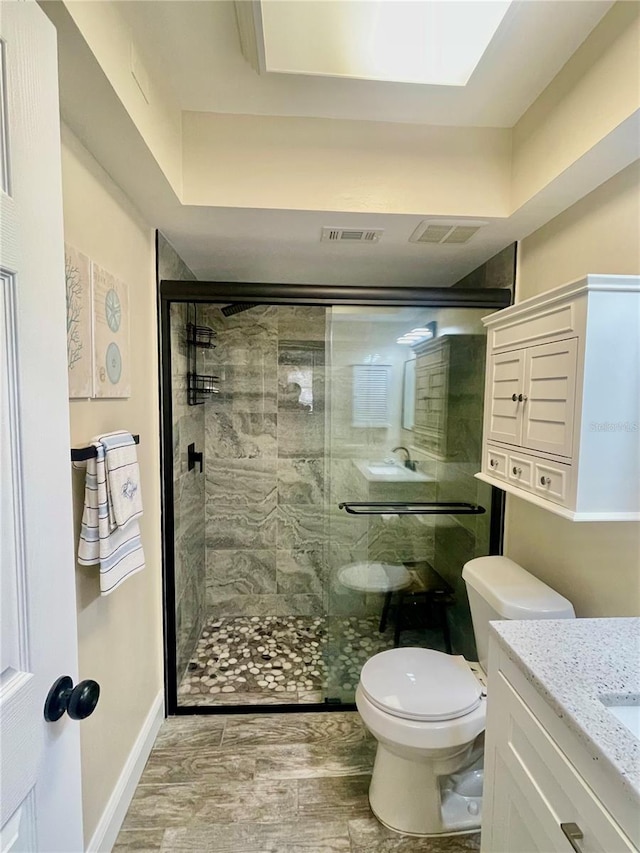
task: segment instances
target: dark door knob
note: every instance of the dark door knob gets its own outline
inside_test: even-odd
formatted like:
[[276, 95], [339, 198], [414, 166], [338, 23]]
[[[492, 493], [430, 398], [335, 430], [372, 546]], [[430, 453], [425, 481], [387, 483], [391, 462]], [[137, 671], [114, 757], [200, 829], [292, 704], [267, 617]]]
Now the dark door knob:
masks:
[[96, 681], [90, 680], [83, 680], [74, 687], [71, 677], [63, 676], [56, 680], [49, 692], [44, 707], [44, 716], [46, 721], [51, 722], [57, 721], [67, 712], [72, 719], [78, 720], [86, 718], [94, 711], [99, 699], [100, 687]]

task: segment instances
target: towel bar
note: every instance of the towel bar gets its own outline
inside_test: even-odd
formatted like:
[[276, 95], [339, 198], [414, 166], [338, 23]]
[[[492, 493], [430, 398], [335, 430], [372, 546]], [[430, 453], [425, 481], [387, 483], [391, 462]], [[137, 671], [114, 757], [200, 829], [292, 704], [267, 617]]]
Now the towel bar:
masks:
[[[92, 458], [96, 458], [97, 454], [96, 449], [92, 446], [82, 448], [71, 448], [71, 461], [74, 462], [85, 461]], [[133, 435], [134, 443], [139, 445], [140, 439], [139, 435]]]
[[408, 501], [404, 502], [342, 502], [338, 504], [338, 509], [343, 509], [348, 513], [354, 515], [436, 515], [440, 514], [457, 515], [476, 515], [486, 513], [485, 508], [475, 504], [464, 502], [417, 502]]

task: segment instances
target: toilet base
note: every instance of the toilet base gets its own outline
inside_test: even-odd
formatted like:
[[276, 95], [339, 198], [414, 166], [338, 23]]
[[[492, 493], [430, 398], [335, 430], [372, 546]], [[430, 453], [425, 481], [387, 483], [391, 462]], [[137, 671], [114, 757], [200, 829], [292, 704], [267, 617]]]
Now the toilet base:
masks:
[[[456, 774], [457, 781], [455, 785], [449, 775], [458, 768], [471, 747], [467, 747], [441, 761], [423, 760], [400, 755], [379, 741], [369, 793], [370, 806], [377, 819], [389, 829], [405, 834], [424, 837], [474, 832], [480, 830], [482, 797], [460, 794], [460, 774]], [[462, 787], [466, 794], [479, 792], [474, 790], [470, 792]]]
[[468, 829], [449, 831], [445, 831], [434, 833], [423, 833], [409, 832], [405, 830], [399, 829], [387, 823], [374, 811], [373, 806], [371, 809], [378, 822], [391, 831], [400, 834], [418, 838], [439, 837], [447, 837], [471, 834], [476, 833], [480, 831], [480, 826]]

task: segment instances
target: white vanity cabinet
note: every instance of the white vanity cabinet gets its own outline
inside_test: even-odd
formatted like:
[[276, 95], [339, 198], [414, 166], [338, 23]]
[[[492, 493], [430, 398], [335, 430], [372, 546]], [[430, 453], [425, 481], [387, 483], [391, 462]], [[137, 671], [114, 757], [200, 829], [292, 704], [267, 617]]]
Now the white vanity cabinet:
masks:
[[524, 301], [483, 319], [487, 332], [487, 355], [482, 470], [477, 477], [567, 518], [577, 521], [640, 520], [640, 276], [590, 276]]
[[637, 804], [625, 791], [620, 780], [610, 776], [498, 645], [492, 640], [489, 672], [481, 853], [571, 853], [572, 849], [581, 853], [638, 853], [640, 838], [640, 823]]

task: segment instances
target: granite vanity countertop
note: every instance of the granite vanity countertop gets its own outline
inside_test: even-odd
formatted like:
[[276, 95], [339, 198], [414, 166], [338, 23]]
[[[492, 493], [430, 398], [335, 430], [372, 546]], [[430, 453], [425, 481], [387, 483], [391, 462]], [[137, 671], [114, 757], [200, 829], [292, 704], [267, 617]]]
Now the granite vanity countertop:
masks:
[[491, 623], [492, 632], [505, 652], [584, 744], [593, 755], [611, 766], [636, 799], [640, 798], [640, 743], [628, 729], [614, 717], [604, 704], [640, 704], [640, 618], [587, 618], [563, 620], [504, 621]]

